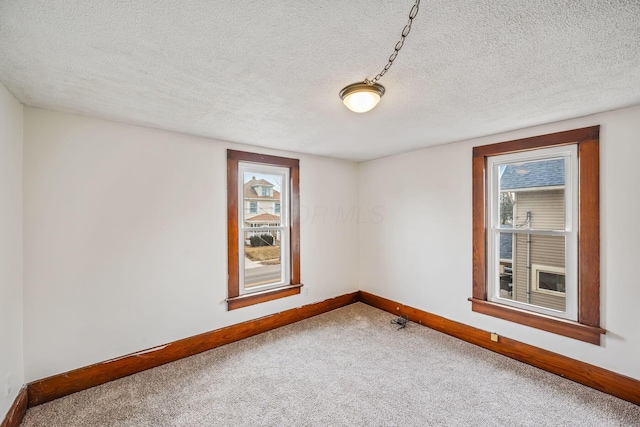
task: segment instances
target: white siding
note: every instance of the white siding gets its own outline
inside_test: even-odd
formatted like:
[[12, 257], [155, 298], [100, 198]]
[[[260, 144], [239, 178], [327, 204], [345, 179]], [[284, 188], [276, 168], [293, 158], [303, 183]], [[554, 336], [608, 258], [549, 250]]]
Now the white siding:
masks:
[[[564, 238], [548, 236], [531, 235], [531, 264], [536, 264], [554, 267], [565, 268], [564, 249]], [[514, 299], [521, 302], [527, 302], [527, 276], [528, 272], [527, 265], [527, 235], [516, 235], [514, 277]], [[544, 307], [559, 310], [565, 310], [565, 297], [542, 292], [538, 292], [532, 289], [530, 303]], [[533, 277], [530, 285], [533, 287]]]
[[564, 229], [565, 204], [564, 194], [564, 190], [540, 190], [536, 191], [526, 191], [516, 192], [515, 199], [514, 213], [516, 224], [523, 224], [526, 220], [527, 216], [527, 212], [531, 212], [531, 229], [546, 229], [557, 230]]
[[[543, 191], [526, 191], [516, 193], [514, 215], [517, 224], [523, 224], [527, 217], [527, 212], [530, 212], [532, 229], [547, 229], [556, 230], [564, 228], [564, 190]], [[549, 236], [531, 235], [530, 263], [565, 268], [565, 243], [563, 238]], [[527, 254], [528, 250], [527, 235], [518, 234], [515, 239], [514, 254], [514, 288], [513, 299], [522, 302], [527, 302], [527, 277], [530, 273], [527, 267]], [[565, 297], [534, 290], [533, 278], [531, 278], [531, 290], [530, 303], [539, 306], [563, 311], [565, 307]]]
[[263, 214], [271, 214], [280, 215], [275, 210], [275, 206], [276, 202], [272, 201], [258, 200], [257, 203], [257, 212], [252, 213], [250, 208], [251, 200], [245, 199], [244, 206], [245, 218], [249, 218], [252, 216]]

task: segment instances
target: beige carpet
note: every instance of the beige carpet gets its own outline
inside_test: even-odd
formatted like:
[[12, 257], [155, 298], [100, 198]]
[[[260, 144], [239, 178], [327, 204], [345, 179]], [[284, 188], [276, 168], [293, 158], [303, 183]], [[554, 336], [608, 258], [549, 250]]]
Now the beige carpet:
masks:
[[580, 426], [640, 426], [640, 407], [472, 345], [413, 323], [401, 330], [389, 323], [394, 316], [360, 303], [91, 389], [30, 409], [22, 425], [55, 427], [130, 426]]

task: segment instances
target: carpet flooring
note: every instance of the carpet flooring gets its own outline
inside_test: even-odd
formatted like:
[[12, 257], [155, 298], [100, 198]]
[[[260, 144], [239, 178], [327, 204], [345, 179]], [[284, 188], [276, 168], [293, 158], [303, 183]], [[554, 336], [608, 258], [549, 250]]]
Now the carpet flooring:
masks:
[[22, 427], [167, 426], [593, 426], [640, 426], [640, 407], [413, 323], [400, 330], [390, 322], [392, 315], [361, 303], [357, 303], [334, 311], [47, 403], [30, 409], [23, 422]]

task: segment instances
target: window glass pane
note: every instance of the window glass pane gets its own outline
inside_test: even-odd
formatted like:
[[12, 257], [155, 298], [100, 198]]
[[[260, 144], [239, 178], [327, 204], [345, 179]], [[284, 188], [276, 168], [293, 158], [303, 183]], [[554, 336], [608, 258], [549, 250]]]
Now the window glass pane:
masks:
[[282, 184], [284, 175], [249, 172], [243, 172], [243, 211], [244, 227], [261, 226], [272, 226], [280, 223], [280, 211]]
[[537, 274], [538, 288], [540, 290], [547, 290], [551, 291], [564, 293], [566, 288], [565, 283], [565, 275], [561, 273], [555, 273], [542, 270], [538, 270], [535, 274]]
[[254, 230], [250, 231], [245, 231], [244, 259], [244, 287], [249, 288], [283, 282], [281, 263], [282, 258], [281, 244], [282, 232], [279, 230]]
[[515, 234], [513, 238], [512, 255], [512, 293], [509, 297], [515, 301], [559, 311], [565, 311], [566, 304], [565, 291], [565, 236], [548, 236], [532, 234]]
[[499, 284], [499, 297], [507, 299], [513, 299], [513, 233], [498, 233], [498, 238], [499, 246], [498, 250], [499, 254], [498, 276]]
[[565, 230], [565, 158], [553, 158], [549, 159], [517, 163], [511, 163], [499, 166], [499, 198], [498, 202], [499, 222], [500, 227], [529, 228], [543, 230]]

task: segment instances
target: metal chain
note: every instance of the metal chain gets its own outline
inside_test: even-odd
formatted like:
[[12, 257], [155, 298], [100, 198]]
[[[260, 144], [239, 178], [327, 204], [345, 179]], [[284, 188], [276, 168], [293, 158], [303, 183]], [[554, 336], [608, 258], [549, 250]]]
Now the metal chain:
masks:
[[404, 42], [411, 30], [412, 23], [418, 12], [419, 8], [420, 0], [416, 0], [415, 4], [413, 6], [410, 11], [408, 21], [403, 30], [401, 34], [401, 38], [396, 44], [394, 48], [394, 52], [390, 56], [387, 63], [380, 73], [379, 73], [372, 79], [365, 78], [364, 83], [372, 85], [378, 82], [387, 72], [392, 65], [404, 44]]

